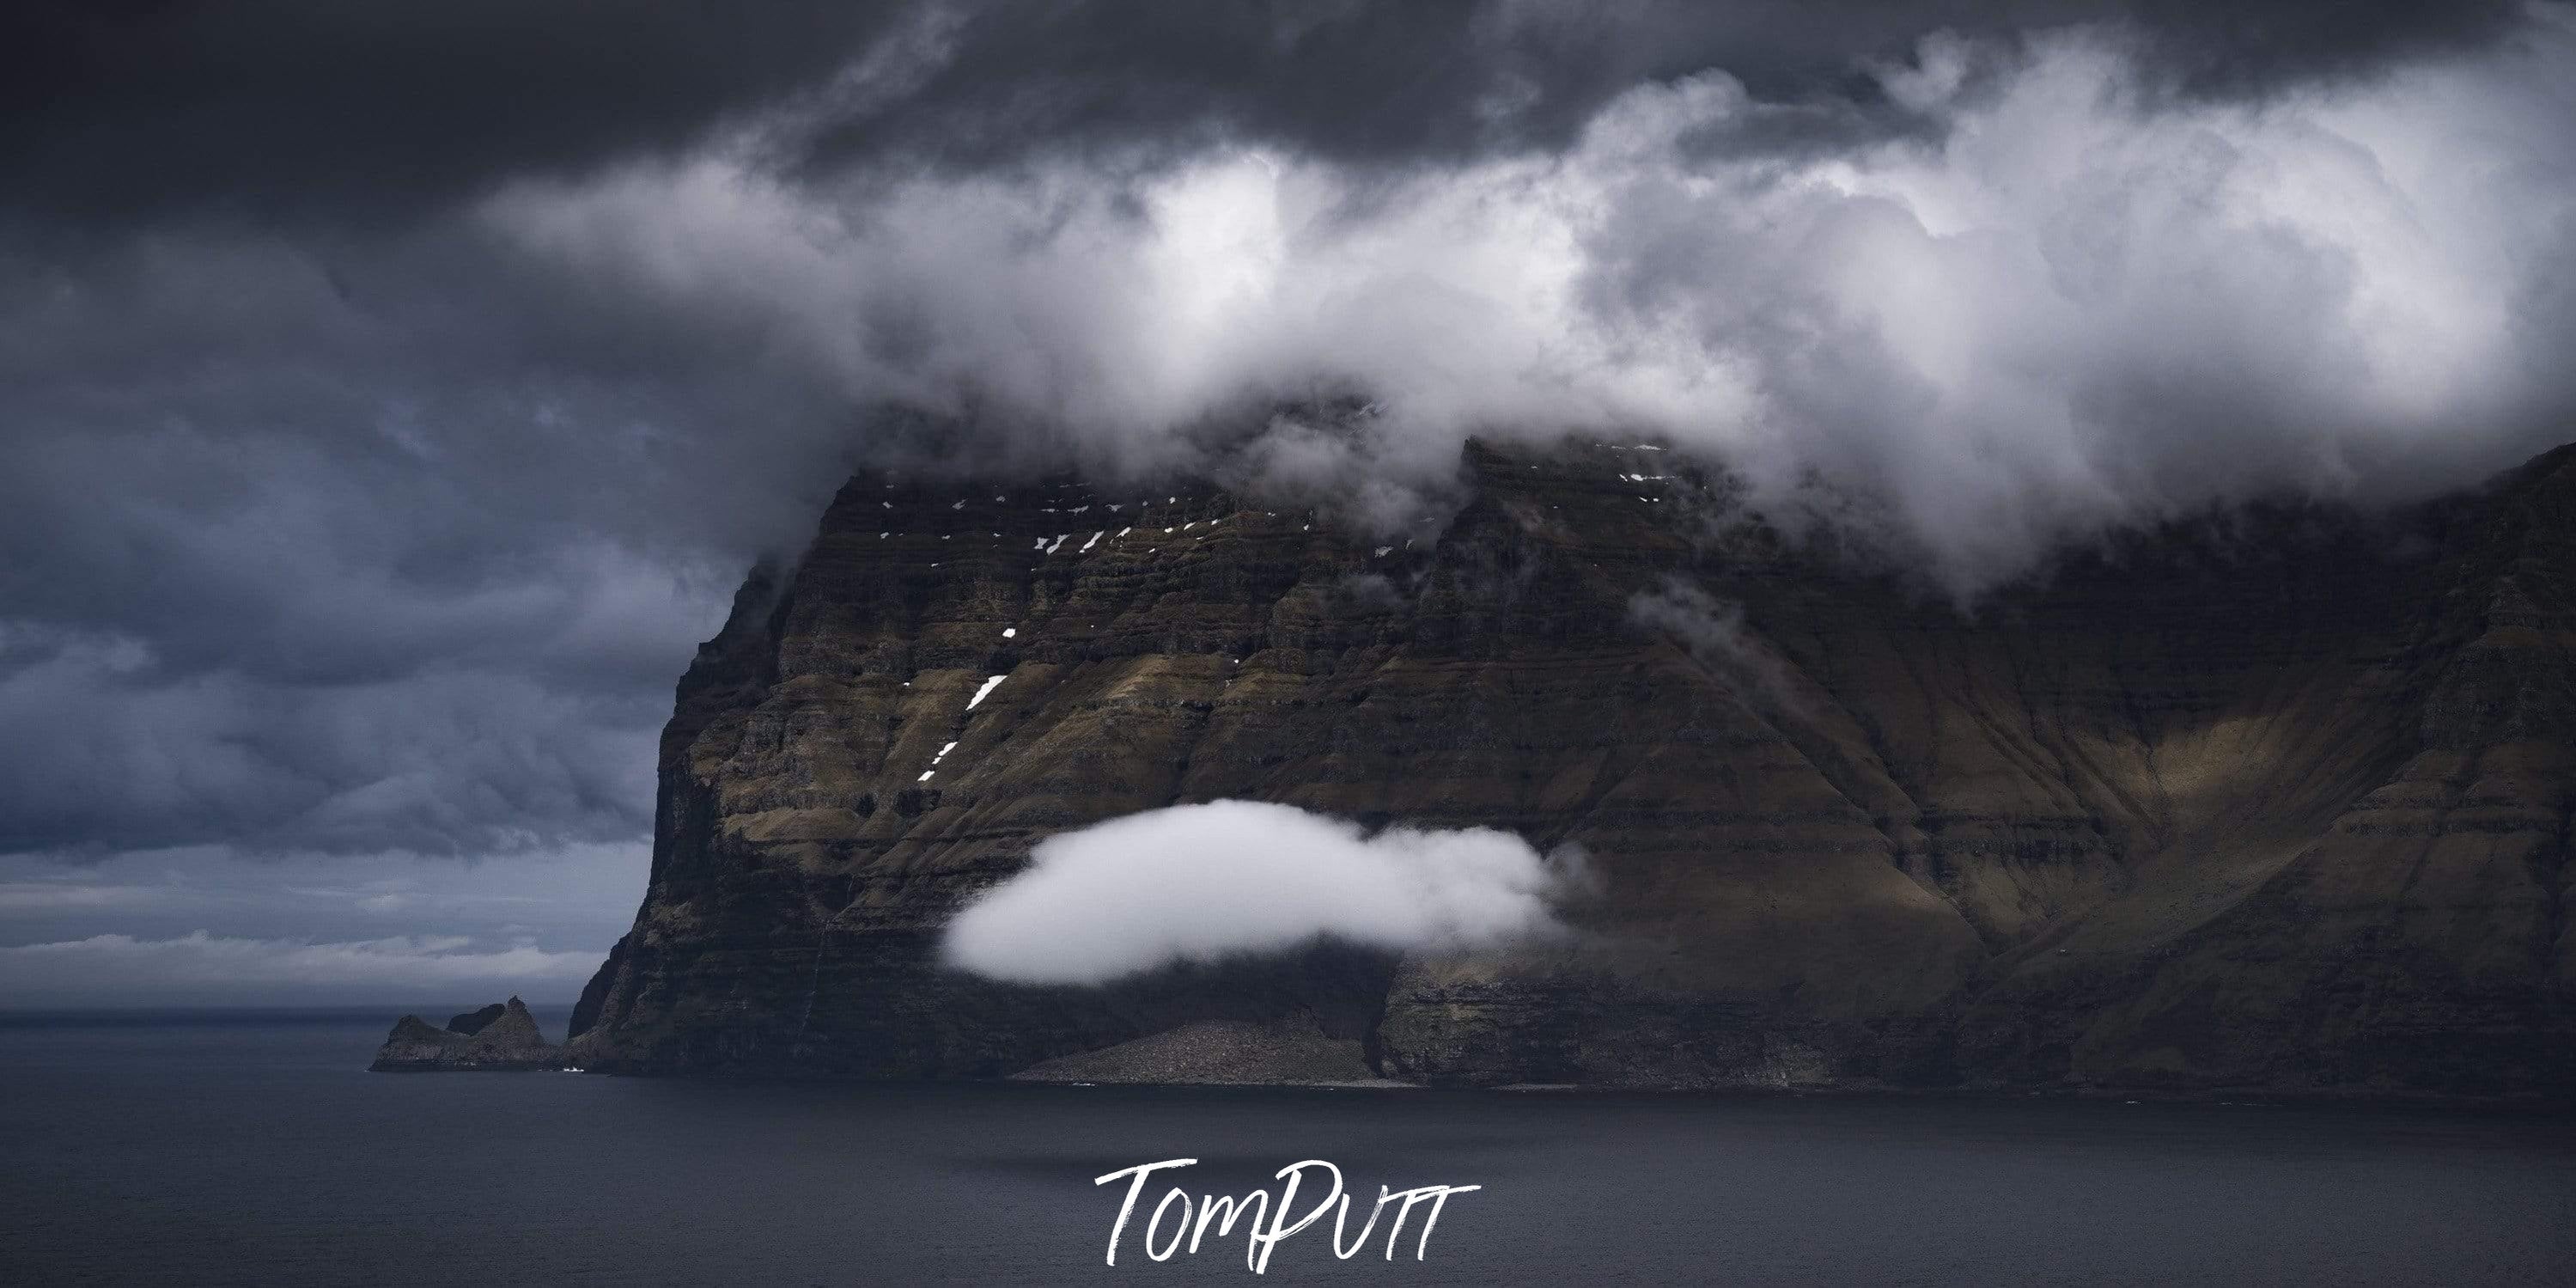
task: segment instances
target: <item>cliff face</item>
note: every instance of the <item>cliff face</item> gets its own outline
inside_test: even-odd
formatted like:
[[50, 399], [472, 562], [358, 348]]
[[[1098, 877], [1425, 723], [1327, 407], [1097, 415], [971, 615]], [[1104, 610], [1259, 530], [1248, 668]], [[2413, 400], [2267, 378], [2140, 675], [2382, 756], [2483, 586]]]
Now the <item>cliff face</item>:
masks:
[[[1374, 541], [1208, 489], [1105, 495], [1079, 485], [939, 491], [863, 477], [843, 490], [793, 573], [756, 573], [686, 675], [663, 743], [652, 884], [636, 924], [583, 994], [569, 1057], [594, 1067], [858, 1076], [994, 1075], [1188, 1024], [1311, 1015], [1394, 1077], [1614, 1085], [2003, 1084], [2564, 1093], [2576, 1079], [2576, 955], [2564, 932], [2576, 733], [2576, 451], [2561, 449], [2473, 494], [2372, 523], [2327, 510], [2264, 510], [2091, 553], [1966, 615], [1777, 537], [1653, 449], [1592, 447], [1534, 456], [1470, 448], [1468, 504], [1443, 526]], [[1586, 848], [1602, 881], [1579, 944], [1486, 957], [1392, 961], [1322, 947], [1295, 962], [1167, 974], [1109, 991], [1004, 987], [938, 970], [931, 954], [945, 919], [1051, 833], [1137, 810], [1224, 797], [1280, 801], [1378, 824], [1485, 825]]]

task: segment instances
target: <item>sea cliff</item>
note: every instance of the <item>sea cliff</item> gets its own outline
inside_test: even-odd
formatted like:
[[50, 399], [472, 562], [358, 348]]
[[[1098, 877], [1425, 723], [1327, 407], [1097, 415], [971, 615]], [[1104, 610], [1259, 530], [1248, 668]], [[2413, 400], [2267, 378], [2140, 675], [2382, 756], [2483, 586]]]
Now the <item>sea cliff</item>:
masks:
[[[1823, 537], [1797, 540], [1739, 503], [1737, 490], [1649, 448], [1594, 446], [1539, 452], [1470, 445], [1454, 511], [1401, 532], [1354, 532], [1316, 510], [1219, 489], [852, 479], [794, 566], [756, 570], [683, 679], [663, 741], [650, 887], [636, 921], [581, 997], [567, 1058], [600, 1069], [819, 1077], [996, 1076], [1192, 1026], [1312, 1024], [1385, 1076], [1433, 1083], [1619, 1086], [1968, 1087], [2561, 1097], [2576, 1083], [2576, 962], [2565, 919], [2576, 753], [2576, 450], [2560, 449], [2470, 493], [2385, 516], [2309, 504], [2262, 506], [2104, 541], [1964, 607]], [[933, 951], [945, 920], [1055, 832], [1143, 809], [1222, 797], [1279, 801], [1376, 824], [1487, 825], [1588, 853], [1599, 890], [1569, 913], [1585, 934], [1544, 950], [1396, 959], [1322, 946], [1291, 961], [1171, 972], [1107, 990], [1003, 986], [940, 968]]]

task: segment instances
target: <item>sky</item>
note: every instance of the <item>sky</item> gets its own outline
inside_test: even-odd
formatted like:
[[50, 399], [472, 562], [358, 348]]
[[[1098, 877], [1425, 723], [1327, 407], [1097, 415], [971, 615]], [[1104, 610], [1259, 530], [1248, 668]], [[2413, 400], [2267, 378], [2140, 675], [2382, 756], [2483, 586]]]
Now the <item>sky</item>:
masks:
[[[754, 558], [796, 549], [852, 467], [1223, 471], [1273, 484], [1353, 483], [1351, 524], [1392, 523], [1442, 489], [1462, 439], [1648, 434], [1740, 473], [1774, 511], [1854, 527], [1961, 605], [2101, 532], [2283, 491], [2382, 504], [2468, 483], [2576, 434], [2576, 13], [2567, 4], [2205, 3], [1102, 3], [960, 4], [27, 0], [0, 17], [0, 1006], [569, 996], [634, 913], [649, 848], [654, 739], [678, 675]], [[1358, 425], [1309, 423], [1324, 405], [1372, 408]]]

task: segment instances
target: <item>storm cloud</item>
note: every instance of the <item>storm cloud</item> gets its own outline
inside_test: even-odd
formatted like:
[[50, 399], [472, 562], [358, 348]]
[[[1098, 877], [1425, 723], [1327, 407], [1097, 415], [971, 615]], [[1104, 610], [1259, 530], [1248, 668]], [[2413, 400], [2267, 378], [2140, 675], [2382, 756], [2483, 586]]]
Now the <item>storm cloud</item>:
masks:
[[1818, 478], [1870, 498], [1893, 539], [1963, 597], [2016, 572], [2065, 537], [2284, 489], [2374, 499], [2468, 482], [2555, 442], [2576, 405], [2576, 381], [2552, 355], [2576, 306], [2565, 271], [2576, 197], [2576, 145], [2559, 123], [2576, 113], [2576, 30], [2556, 10], [2507, 47], [2248, 103], [2160, 98], [2119, 41], [2090, 28], [2031, 36], [1994, 48], [1943, 35], [1867, 73], [1883, 95], [1931, 124], [1929, 138], [1909, 134], [1792, 155], [1716, 147], [1777, 110], [1723, 70], [1640, 86], [1607, 102], [1565, 149], [1385, 174], [1271, 149], [1223, 147], [1139, 177], [1070, 157], [996, 174], [790, 182], [764, 171], [751, 141], [570, 183], [517, 182], [478, 208], [497, 237], [636, 298], [757, 328], [766, 353], [858, 398], [863, 390], [978, 424], [1024, 455], [1050, 443], [1088, 467], [1205, 466], [1207, 423], [1250, 408], [1353, 391], [1379, 410], [1348, 448], [1369, 468], [1437, 476], [1464, 436], [1652, 433], [1745, 474], [1767, 502]]
[[297, 219], [357, 211], [381, 218], [467, 194], [511, 174], [562, 173], [692, 146], [712, 130], [788, 106], [807, 122], [804, 151], [779, 160], [820, 169], [890, 161], [965, 169], [1001, 167], [1037, 156], [1138, 147], [1169, 155], [1211, 145], [1272, 146], [1323, 159], [1409, 165], [1568, 145], [1603, 104], [1635, 86], [1722, 67], [1765, 96], [1832, 114], [1868, 90], [1855, 63], [1900, 56], [1933, 31], [1988, 37], [2081, 24], [2117, 29], [2163, 93], [2231, 97], [2372, 71], [2396, 59], [2484, 45], [2516, 26], [2516, 6], [2489, 0], [2440, 5], [2294, 0], [2215, 6], [2169, 0], [1932, 0], [1928, 3], [1768, 1], [1712, 6], [1677, 0], [1430, 0], [1401, 4], [1156, 0], [1086, 3], [840, 3], [805, 0], [726, 9], [678, 0], [336, 4], [326, 0], [28, 0], [0, 22], [0, 190], [18, 210], [129, 218], [224, 208]]
[[[700, 5], [37, 3], [0, 22], [0, 729], [0, 848], [68, 872], [149, 854], [534, 857], [649, 833], [652, 741], [677, 674], [754, 556], [794, 551], [853, 464], [971, 459], [1114, 474], [1186, 468], [1283, 483], [1364, 477], [1380, 512], [1445, 483], [1464, 437], [1651, 436], [1745, 478], [1755, 502], [1858, 525], [1963, 602], [2074, 539], [2274, 491], [2391, 501], [2470, 481], [2568, 437], [2576, 403], [2576, 22], [2564, 4], [1540, 4]], [[1324, 427], [1316, 406], [1369, 408]]]

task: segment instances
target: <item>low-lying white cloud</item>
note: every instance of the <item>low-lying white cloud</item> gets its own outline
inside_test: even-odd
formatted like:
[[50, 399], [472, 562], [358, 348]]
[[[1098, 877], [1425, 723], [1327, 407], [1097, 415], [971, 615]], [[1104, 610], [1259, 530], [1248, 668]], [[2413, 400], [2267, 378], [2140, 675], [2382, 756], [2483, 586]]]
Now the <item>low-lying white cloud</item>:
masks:
[[596, 951], [550, 951], [526, 942], [486, 949], [465, 936], [410, 936], [339, 942], [223, 937], [200, 931], [169, 939], [141, 939], [123, 934], [102, 934], [80, 939], [0, 948], [0, 989], [16, 1004], [182, 1002], [249, 997], [302, 1000], [320, 996], [365, 1000], [432, 995], [519, 992], [543, 998], [572, 996], [598, 963]]
[[947, 930], [942, 953], [949, 964], [984, 976], [1021, 983], [1095, 984], [1162, 966], [1283, 950], [1323, 937], [1392, 950], [1462, 948], [1557, 932], [1554, 906], [1575, 876], [1571, 858], [1544, 856], [1517, 836], [1490, 829], [1365, 831], [1355, 823], [1278, 804], [1228, 800], [1144, 812], [1052, 837], [1036, 846], [1030, 867], [964, 908]]
[[1635, 592], [1628, 602], [1629, 619], [1638, 624], [1670, 635], [1698, 660], [1734, 684], [1741, 695], [1769, 710], [1800, 710], [1803, 706], [1786, 666], [1746, 627], [1742, 605], [1714, 597], [1702, 588], [1669, 577], [1656, 590]]

